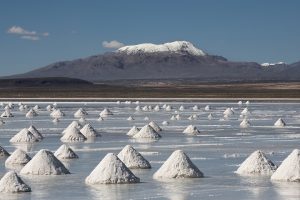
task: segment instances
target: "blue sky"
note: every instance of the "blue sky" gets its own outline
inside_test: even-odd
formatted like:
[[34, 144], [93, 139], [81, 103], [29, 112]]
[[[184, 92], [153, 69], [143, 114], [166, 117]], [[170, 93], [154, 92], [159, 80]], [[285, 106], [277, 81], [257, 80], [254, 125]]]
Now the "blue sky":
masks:
[[210, 54], [221, 55], [231, 60], [241, 61], [272, 62], [283, 61], [289, 63], [300, 61], [300, 28], [299, 24], [300, 18], [300, 1], [296, 0], [174, 0], [118, 0], [50, 0], [0, 0], [0, 58], [1, 76], [6, 75], [25, 72], [51, 63], [56, 61], [67, 60], [98, 54], [115, 50], [103, 46], [104, 41], [109, 42], [115, 40], [126, 45], [148, 42], [155, 43], [160, 43], [178, 40], [186, 40], [191, 42], [196, 46]]

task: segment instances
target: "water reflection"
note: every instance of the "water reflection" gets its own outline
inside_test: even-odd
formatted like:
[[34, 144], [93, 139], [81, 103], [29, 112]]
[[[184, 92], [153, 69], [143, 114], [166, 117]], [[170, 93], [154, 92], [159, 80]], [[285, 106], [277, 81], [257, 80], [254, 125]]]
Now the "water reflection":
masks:
[[300, 183], [294, 182], [272, 182], [275, 191], [281, 199], [298, 200], [300, 199]]

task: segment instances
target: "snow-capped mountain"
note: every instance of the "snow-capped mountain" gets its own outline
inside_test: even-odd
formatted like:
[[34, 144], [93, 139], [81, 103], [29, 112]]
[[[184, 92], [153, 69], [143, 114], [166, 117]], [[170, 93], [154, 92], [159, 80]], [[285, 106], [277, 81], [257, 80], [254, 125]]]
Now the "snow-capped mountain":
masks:
[[205, 52], [200, 49], [196, 48], [192, 43], [185, 41], [176, 41], [168, 43], [160, 44], [145, 43], [136, 45], [126, 46], [119, 48], [116, 52], [120, 53], [133, 54], [146, 53], [150, 53], [169, 52], [174, 53], [189, 54], [197, 56], [205, 56], [206, 54]]

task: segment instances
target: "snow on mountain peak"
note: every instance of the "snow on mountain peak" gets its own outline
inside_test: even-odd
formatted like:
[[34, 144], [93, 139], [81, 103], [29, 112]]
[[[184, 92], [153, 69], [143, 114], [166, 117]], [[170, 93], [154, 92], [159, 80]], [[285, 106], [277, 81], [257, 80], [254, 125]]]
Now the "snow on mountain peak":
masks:
[[148, 53], [166, 52], [181, 53], [186, 53], [198, 56], [202, 56], [207, 55], [202, 50], [195, 47], [192, 43], [185, 41], [175, 41], [170, 43], [158, 44], [146, 43], [135, 45], [126, 46], [119, 48], [116, 52], [129, 54]]

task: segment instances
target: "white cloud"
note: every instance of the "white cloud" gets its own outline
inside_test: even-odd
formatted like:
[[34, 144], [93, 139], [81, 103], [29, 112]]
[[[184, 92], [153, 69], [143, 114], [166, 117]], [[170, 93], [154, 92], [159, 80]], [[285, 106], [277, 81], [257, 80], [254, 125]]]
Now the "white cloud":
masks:
[[37, 34], [36, 31], [29, 31], [19, 26], [13, 26], [7, 30], [7, 33], [11, 34], [26, 35], [35, 35]]
[[39, 36], [29, 35], [23, 35], [19, 38], [29, 40], [36, 41], [40, 39]]
[[102, 46], [106, 48], [116, 49], [124, 46], [124, 44], [115, 40], [110, 41], [108, 42], [109, 41], [104, 41], [102, 42]]

